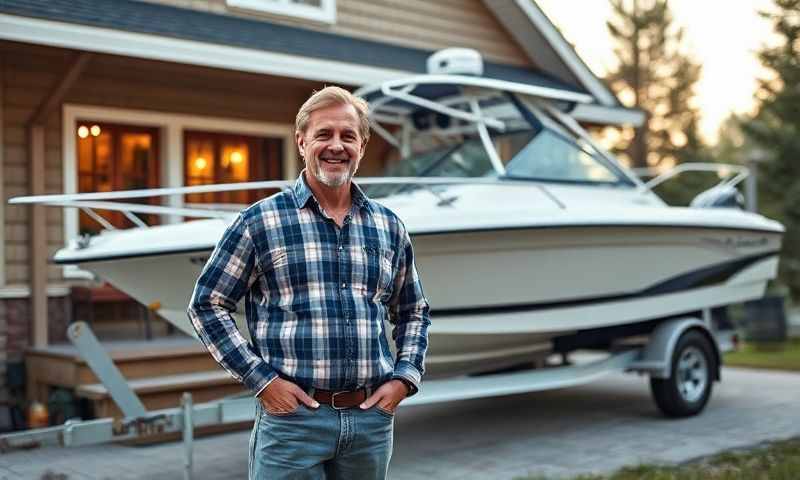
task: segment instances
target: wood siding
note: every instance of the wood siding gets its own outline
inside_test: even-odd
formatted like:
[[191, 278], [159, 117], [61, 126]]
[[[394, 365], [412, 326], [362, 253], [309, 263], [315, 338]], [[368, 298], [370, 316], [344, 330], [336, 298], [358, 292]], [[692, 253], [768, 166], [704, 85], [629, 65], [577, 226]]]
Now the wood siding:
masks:
[[251, 18], [259, 18], [273, 22], [327, 31], [338, 34], [408, 47], [430, 50], [436, 50], [449, 47], [464, 47], [478, 49], [488, 60], [515, 65], [532, 65], [530, 60], [512, 37], [480, 0], [337, 0], [337, 19], [334, 25], [322, 24], [308, 20], [228, 7], [225, 0], [147, 0], [152, 2], [222, 14], [227, 14]]
[[[26, 124], [49, 90], [58, 80], [58, 73], [64, 71], [69, 57], [66, 53], [59, 55], [43, 55], [39, 52], [27, 55], [22, 51], [14, 49], [12, 44], [2, 43], [0, 49], [4, 65], [2, 82], [4, 87], [3, 102], [3, 183], [5, 211], [4, 247], [6, 274], [6, 284], [27, 284], [30, 278], [29, 265], [30, 252], [28, 247], [30, 236], [30, 229], [28, 221], [28, 207], [5, 204], [8, 198], [29, 194], [30, 168], [28, 158]], [[47, 192], [61, 192], [60, 147], [60, 115], [53, 115], [47, 122], [45, 138], [46, 149], [45, 158], [45, 185]], [[61, 213], [47, 208], [46, 213], [48, 221], [47, 234], [49, 251], [40, 253], [46, 255], [52, 253], [62, 241], [60, 229]], [[60, 277], [60, 270], [52, 267], [48, 271], [50, 278], [56, 279]], [[41, 66], [35, 66], [35, 57], [40, 57]], [[29, 75], [19, 75], [24, 71]]]
[[[217, 117], [292, 125], [298, 108], [313, 91], [323, 86], [314, 82], [162, 62], [141, 60], [109, 55], [98, 55], [92, 58], [75, 85], [66, 96], [65, 103]], [[2, 72], [2, 117], [3, 139], [2, 191], [5, 208], [4, 240], [6, 285], [24, 285], [30, 283], [28, 206], [7, 205], [7, 198], [29, 194], [29, 167], [25, 123], [67, 69], [73, 52], [61, 49], [0, 41], [0, 55], [5, 66]], [[62, 115], [59, 109], [47, 119], [45, 135], [46, 193], [63, 193]], [[46, 208], [48, 251], [35, 253], [50, 256], [64, 244], [62, 209]], [[376, 159], [383, 155], [388, 147], [377, 135], [373, 135], [359, 174], [367, 176], [380, 173], [383, 164]], [[48, 273], [49, 282], [62, 281], [62, 268], [50, 265]], [[162, 166], [166, 152], [161, 149]]]

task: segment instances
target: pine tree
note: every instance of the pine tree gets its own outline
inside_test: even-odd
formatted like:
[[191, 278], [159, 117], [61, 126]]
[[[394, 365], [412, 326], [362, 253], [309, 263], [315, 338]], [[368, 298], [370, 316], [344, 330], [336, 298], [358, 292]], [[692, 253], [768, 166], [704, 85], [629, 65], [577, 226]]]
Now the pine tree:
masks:
[[765, 159], [759, 169], [760, 204], [765, 206], [766, 213], [773, 215], [785, 225], [786, 229], [781, 256], [780, 276], [794, 300], [800, 301], [800, 0], [774, 0], [774, 10], [760, 14], [771, 20], [775, 32], [780, 39], [777, 45], [763, 48], [759, 53], [760, 62], [770, 71], [770, 78], [761, 80], [757, 94], [758, 104], [757, 114], [743, 125], [744, 131], [759, 147], [765, 155]]
[[647, 117], [643, 126], [623, 136], [614, 150], [635, 168], [673, 165], [688, 160], [702, 160], [698, 157], [704, 150], [698, 131], [699, 113], [691, 103], [694, 87], [700, 75], [701, 67], [681, 50], [683, 46], [683, 29], [674, 25], [667, 0], [611, 0], [614, 16], [606, 25], [616, 45], [615, 52], [620, 64], [606, 77], [610, 85], [626, 105], [644, 110]]

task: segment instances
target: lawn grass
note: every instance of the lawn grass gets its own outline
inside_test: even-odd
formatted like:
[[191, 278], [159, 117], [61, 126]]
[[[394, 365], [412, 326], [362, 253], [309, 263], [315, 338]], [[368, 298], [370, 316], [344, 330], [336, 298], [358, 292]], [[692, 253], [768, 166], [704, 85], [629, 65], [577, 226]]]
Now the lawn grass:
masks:
[[725, 353], [723, 364], [729, 366], [747, 367], [795, 371], [800, 371], [800, 338], [794, 338], [785, 342], [774, 344], [745, 344], [740, 347], [738, 351]]
[[[774, 442], [743, 451], [731, 451], [676, 466], [660, 466], [646, 465], [624, 468], [610, 475], [582, 475], [570, 478], [570, 480], [795, 480], [800, 479], [800, 437], [787, 440]], [[550, 480], [550, 477], [529, 476], [517, 480]]]

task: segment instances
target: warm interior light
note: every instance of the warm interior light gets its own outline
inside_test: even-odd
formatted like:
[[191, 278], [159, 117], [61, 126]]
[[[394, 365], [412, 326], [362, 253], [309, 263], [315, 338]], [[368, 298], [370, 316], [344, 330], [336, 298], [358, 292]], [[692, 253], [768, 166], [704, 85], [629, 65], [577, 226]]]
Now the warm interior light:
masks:
[[243, 161], [243, 157], [241, 153], [238, 151], [234, 151], [230, 156], [230, 162], [234, 164], [239, 164]]
[[89, 134], [89, 129], [85, 126], [80, 126], [77, 132], [79, 137], [82, 138], [87, 138]]
[[203, 157], [199, 157], [195, 159], [194, 164], [196, 168], [196, 169], [201, 170], [205, 169], [207, 165], [207, 159], [206, 161]]
[[101, 129], [99, 125], [93, 125], [90, 129], [90, 131], [91, 135], [96, 137], [96, 136], [100, 135], [101, 131]]

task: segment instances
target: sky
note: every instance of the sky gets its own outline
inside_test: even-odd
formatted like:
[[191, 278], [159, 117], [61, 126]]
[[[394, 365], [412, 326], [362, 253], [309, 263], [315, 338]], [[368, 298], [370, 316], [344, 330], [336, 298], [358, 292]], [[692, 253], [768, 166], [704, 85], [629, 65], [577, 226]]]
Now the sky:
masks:
[[[753, 110], [757, 78], [767, 76], [756, 56], [757, 50], [764, 44], [774, 43], [775, 39], [770, 22], [756, 14], [761, 10], [769, 10], [772, 0], [672, 0], [668, 3], [673, 13], [674, 23], [684, 27], [687, 51], [702, 67], [701, 77], [696, 87], [696, 101], [702, 115], [700, 127], [702, 136], [710, 143], [717, 142], [717, 128], [731, 112], [746, 113]], [[558, 28], [593, 72], [601, 76], [616, 65], [612, 41], [605, 24], [612, 14], [609, 0], [536, 0], [536, 2]]]

